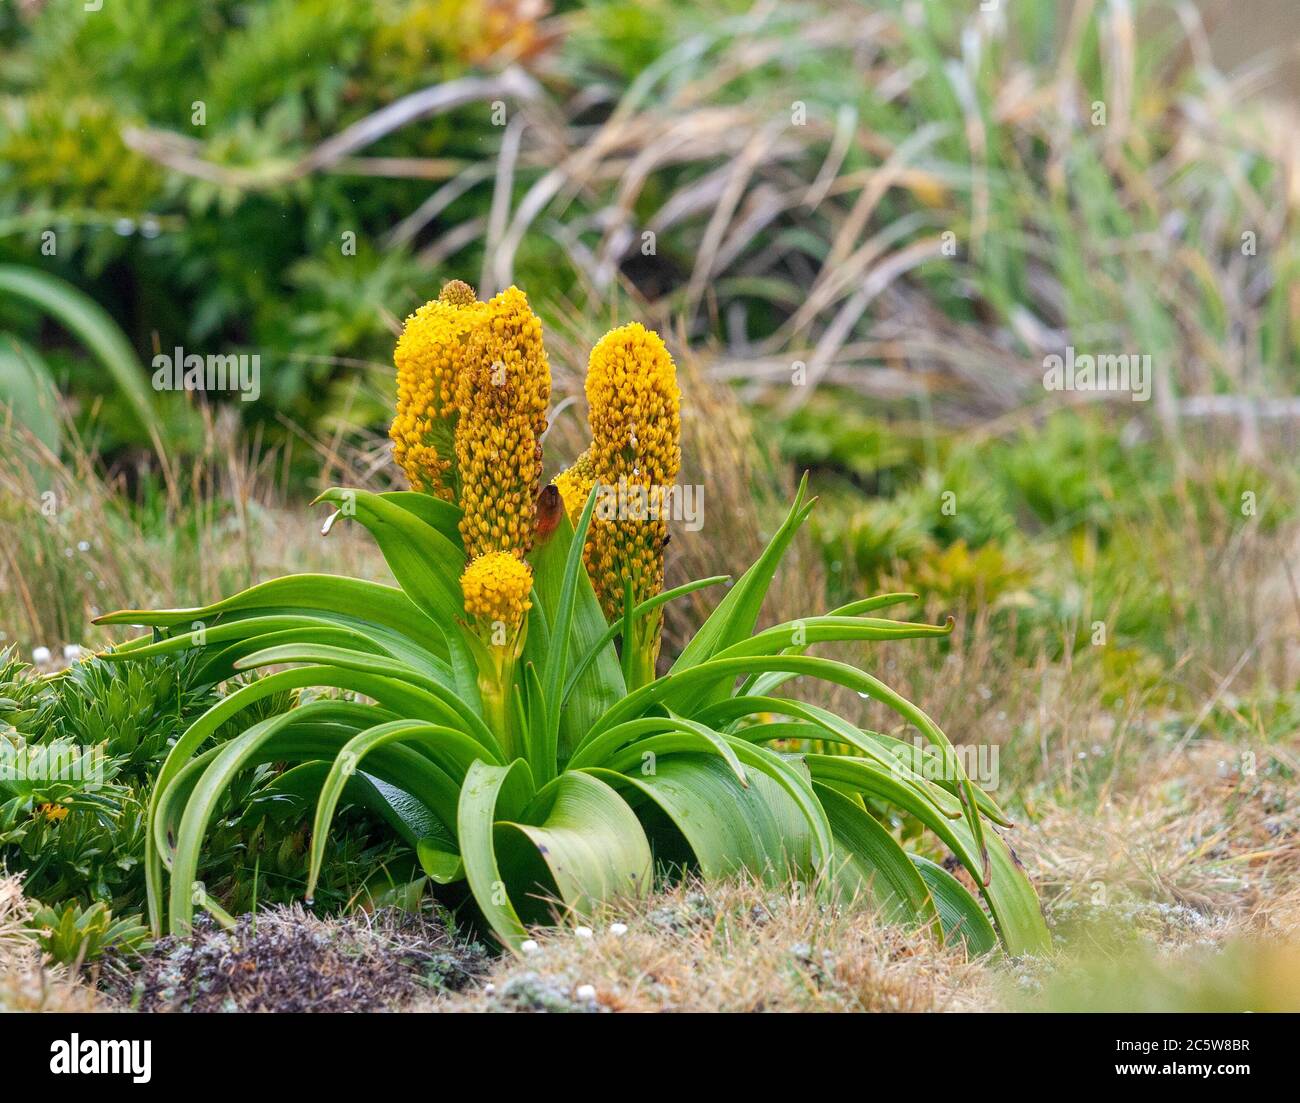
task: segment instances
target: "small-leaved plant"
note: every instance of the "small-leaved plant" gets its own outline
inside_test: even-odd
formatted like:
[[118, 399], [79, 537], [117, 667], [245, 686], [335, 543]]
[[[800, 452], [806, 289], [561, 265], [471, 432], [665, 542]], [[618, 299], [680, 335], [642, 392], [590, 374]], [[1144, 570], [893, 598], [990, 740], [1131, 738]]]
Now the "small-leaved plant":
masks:
[[[737, 579], [709, 578], [664, 592], [663, 561], [670, 499], [680, 463], [679, 395], [673, 361], [659, 336], [635, 324], [614, 329], [592, 349], [586, 387], [593, 440], [581, 457], [550, 486], [540, 487], [551, 380], [539, 321], [515, 287], [481, 303], [468, 286], [456, 280], [408, 319], [397, 347], [398, 405], [391, 436], [412, 489], [380, 494], [335, 487], [318, 499], [335, 507], [326, 525], [353, 520], [370, 530], [398, 585], [323, 575], [294, 575], [270, 581], [204, 608], [114, 612], [100, 621], [153, 629], [111, 654], [123, 662], [197, 648], [207, 682], [272, 669], [223, 698], [180, 734], [157, 775], [149, 804], [146, 875], [152, 925], [185, 933], [197, 905], [221, 911], [198, 877], [201, 850], [223, 796], [239, 776], [266, 763], [291, 763], [280, 782], [315, 799], [306, 896], [321, 876], [331, 822], [342, 803], [362, 806], [388, 821], [435, 883], [463, 882], [501, 942], [517, 949], [529, 923], [651, 890], [655, 863], [690, 863], [711, 879], [739, 871], [867, 900], [892, 918], [964, 939], [973, 952], [1041, 950], [1048, 940], [1034, 891], [993, 825], [1008, 826], [1004, 812], [965, 775], [947, 737], [922, 710], [855, 665], [806, 653], [816, 643], [942, 636], [952, 627], [901, 622], [876, 615], [912, 596], [894, 592], [758, 631], [755, 627], [774, 572], [813, 507], [805, 482], [762, 556]], [[923, 746], [860, 728], [837, 714], [779, 692], [794, 678], [842, 686], [885, 705], [923, 736]], [[730, 581], [723, 598], [662, 676], [657, 676], [663, 606], [677, 596]], [[985, 904], [943, 866], [905, 851], [889, 821], [910, 816], [950, 850]], [[259, 699], [309, 688], [324, 691], [279, 714], [256, 718]]]

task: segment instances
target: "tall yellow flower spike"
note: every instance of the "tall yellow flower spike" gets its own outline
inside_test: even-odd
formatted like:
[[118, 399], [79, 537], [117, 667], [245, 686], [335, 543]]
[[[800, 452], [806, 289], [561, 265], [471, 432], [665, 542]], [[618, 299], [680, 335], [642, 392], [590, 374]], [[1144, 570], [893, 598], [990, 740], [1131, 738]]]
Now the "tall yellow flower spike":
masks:
[[454, 500], [457, 481], [453, 437], [458, 416], [456, 383], [466, 368], [469, 336], [485, 315], [486, 304], [478, 303], [473, 288], [455, 279], [444, 286], [438, 299], [428, 302], [407, 319], [393, 355], [397, 369], [398, 393], [396, 415], [390, 430], [396, 461], [406, 474], [412, 489], [426, 491], [445, 500]]
[[546, 428], [550, 389], [550, 370], [543, 344], [541, 323], [531, 310], [523, 292], [511, 286], [483, 306], [483, 317], [468, 336], [468, 369], [460, 374], [456, 393], [460, 416], [455, 435], [455, 454], [460, 477], [463, 515], [460, 526], [466, 553], [472, 558], [490, 551], [511, 551], [523, 556], [532, 546], [536, 516], [536, 500], [542, 465], [541, 438]]
[[[629, 580], [636, 604], [662, 591], [667, 523], [664, 513], [665, 495], [676, 479], [680, 468], [680, 395], [673, 360], [659, 335], [636, 322], [610, 331], [591, 351], [586, 386], [593, 441], [588, 451], [594, 478], [618, 494], [619, 510], [611, 520], [598, 502], [584, 553], [588, 571], [607, 617], [612, 620], [621, 614], [625, 585]], [[653, 634], [653, 650], [657, 652], [659, 618], [648, 617], [646, 643]]]

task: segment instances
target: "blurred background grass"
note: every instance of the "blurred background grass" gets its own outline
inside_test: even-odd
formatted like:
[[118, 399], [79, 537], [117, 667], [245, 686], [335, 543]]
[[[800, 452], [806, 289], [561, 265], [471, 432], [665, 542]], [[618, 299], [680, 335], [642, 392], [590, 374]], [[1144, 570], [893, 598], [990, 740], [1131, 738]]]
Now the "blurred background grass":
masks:
[[[1027, 826], [1023, 847], [1064, 938], [1093, 942], [1118, 909], [1175, 906], [1233, 919], [1211, 928], [1226, 938], [1295, 925], [1300, 609], [1297, 560], [1300, 144], [1296, 92], [1300, 15], [1293, 6], [1113, 0], [901, 3], [620, 0], [110, 1], [99, 11], [35, 0], [0, 3], [0, 275], [0, 494], [0, 647], [103, 646], [113, 638], [88, 620], [111, 606], [195, 603], [295, 568], [384, 577], [383, 563], [346, 528], [321, 541], [303, 504], [326, 484], [395, 485], [385, 433], [392, 406], [391, 347], [402, 317], [456, 276], [489, 293], [516, 281], [546, 321], [557, 399], [546, 463], [555, 471], [584, 445], [582, 379], [587, 349], [608, 326], [637, 317], [665, 332], [684, 378], [685, 480], [705, 486], [705, 529], [674, 534], [669, 565], [677, 579], [733, 570], [760, 546], [799, 470], [810, 469], [822, 503], [769, 614], [779, 620], [880, 589], [916, 590], [932, 615], [959, 618], [949, 642], [893, 649], [881, 672], [961, 738], [1001, 747], [1004, 790]], [[1043, 390], [1043, 358], [1066, 348], [1150, 355], [1157, 380], [1154, 401]], [[155, 352], [260, 355], [261, 398], [132, 391]], [[20, 293], [33, 273], [56, 280], [63, 299]], [[677, 640], [712, 597], [668, 624]]]

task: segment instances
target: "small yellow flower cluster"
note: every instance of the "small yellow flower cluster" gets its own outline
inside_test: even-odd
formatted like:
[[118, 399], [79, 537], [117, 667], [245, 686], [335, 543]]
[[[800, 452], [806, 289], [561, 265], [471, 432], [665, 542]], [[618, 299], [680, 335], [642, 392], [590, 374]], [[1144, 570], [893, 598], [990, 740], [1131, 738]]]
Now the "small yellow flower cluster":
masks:
[[680, 397], [675, 366], [661, 337], [636, 322], [610, 331], [591, 351], [586, 385], [592, 440], [588, 453], [594, 479], [612, 489], [639, 488], [654, 515], [604, 518], [598, 508], [584, 552], [588, 571], [607, 618], [613, 619], [621, 614], [625, 583], [630, 579], [634, 601], [638, 603], [662, 591], [667, 522], [662, 509], [667, 490], [675, 483], [680, 467]]
[[70, 810], [65, 805], [44, 803], [35, 808], [34, 815], [41, 816], [49, 823], [59, 823], [68, 816]]
[[412, 489], [425, 491], [445, 500], [453, 500], [456, 482], [452, 442], [458, 418], [457, 383], [467, 352], [467, 339], [484, 315], [487, 306], [476, 301], [474, 291], [462, 281], [450, 281], [436, 300], [428, 302], [407, 319], [395, 350], [398, 390], [397, 413], [390, 430], [396, 461], [405, 472]]
[[461, 417], [455, 437], [455, 452], [461, 480], [462, 519], [460, 528], [467, 555], [471, 558], [489, 551], [510, 550], [522, 555], [531, 549], [536, 525], [536, 502], [542, 466], [542, 436], [546, 428], [550, 389], [550, 370], [542, 339], [542, 327], [523, 292], [512, 286], [485, 304], [484, 318], [471, 334], [465, 367], [458, 377], [457, 400]]
[[532, 584], [532, 569], [511, 551], [495, 551], [480, 555], [471, 561], [460, 578], [466, 614], [478, 620], [489, 633], [495, 633], [498, 625], [508, 630], [516, 628], [531, 605], [529, 598]]

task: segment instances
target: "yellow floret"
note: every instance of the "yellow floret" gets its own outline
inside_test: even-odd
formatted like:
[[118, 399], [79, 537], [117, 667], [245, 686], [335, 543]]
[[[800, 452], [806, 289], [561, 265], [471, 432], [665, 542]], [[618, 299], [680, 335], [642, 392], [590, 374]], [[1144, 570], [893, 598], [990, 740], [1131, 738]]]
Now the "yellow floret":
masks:
[[466, 614], [488, 627], [499, 624], [512, 631], [518, 627], [531, 604], [529, 597], [532, 585], [532, 571], [528, 564], [511, 552], [488, 552], [470, 561], [460, 580]]

